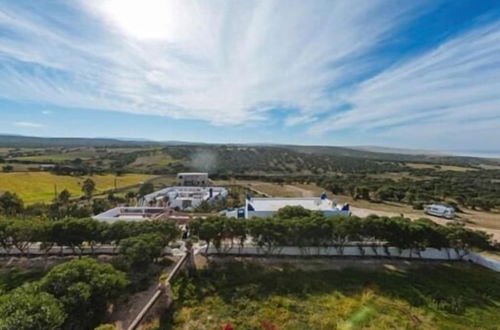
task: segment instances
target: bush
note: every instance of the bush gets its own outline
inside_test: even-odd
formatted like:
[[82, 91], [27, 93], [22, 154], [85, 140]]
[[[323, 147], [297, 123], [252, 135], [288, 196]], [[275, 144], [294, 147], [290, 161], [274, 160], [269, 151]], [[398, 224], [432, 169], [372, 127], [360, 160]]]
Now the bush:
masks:
[[118, 297], [122, 291], [128, 284], [124, 273], [116, 270], [109, 264], [100, 264], [96, 260], [88, 258], [77, 259], [54, 267], [40, 282], [40, 289], [52, 295], [60, 301], [69, 317], [65, 324], [66, 328], [78, 330], [91, 328], [99, 324], [107, 309], [107, 304], [112, 300]]
[[34, 285], [19, 288], [14, 290], [10, 293], [0, 297], [0, 329], [13, 330], [55, 330], [60, 329], [68, 316], [64, 311], [62, 303], [48, 293], [37, 291]]

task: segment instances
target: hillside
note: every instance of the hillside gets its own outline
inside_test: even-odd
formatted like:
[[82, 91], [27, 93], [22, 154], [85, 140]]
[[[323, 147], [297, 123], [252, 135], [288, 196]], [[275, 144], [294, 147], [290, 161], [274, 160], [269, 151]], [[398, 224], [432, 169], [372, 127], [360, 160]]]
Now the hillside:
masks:
[[[294, 153], [309, 155], [343, 157], [400, 162], [420, 162], [441, 163], [455, 165], [476, 166], [480, 164], [494, 165], [500, 165], [500, 160], [495, 160], [476, 157], [452, 156], [436, 154], [430, 152], [424, 153], [408, 153], [406, 149], [378, 148], [370, 148], [327, 146], [278, 145], [232, 144], [216, 144], [196, 143], [177, 141], [166, 141], [162, 142], [143, 140], [99, 138], [76, 138], [40, 137], [9, 135], [0, 135], [0, 147], [5, 148], [59, 148], [92, 147], [96, 148], [111, 147], [133, 148], [170, 147], [187, 149], [181, 152], [183, 156], [187, 156], [192, 158], [201, 152], [215, 152], [217, 157], [221, 149], [238, 153], [237, 157], [242, 157], [241, 152], [252, 152], [257, 151], [266, 154], [273, 152], [278, 154], [287, 151]], [[280, 154], [276, 158], [283, 158]], [[179, 151], [171, 150], [173, 152], [179, 153]]]

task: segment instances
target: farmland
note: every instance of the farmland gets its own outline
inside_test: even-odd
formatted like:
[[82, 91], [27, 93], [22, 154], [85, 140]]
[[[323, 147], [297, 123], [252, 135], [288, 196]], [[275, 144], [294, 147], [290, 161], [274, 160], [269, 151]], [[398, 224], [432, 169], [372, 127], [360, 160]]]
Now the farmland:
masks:
[[[10, 191], [15, 192], [28, 204], [39, 202], [49, 202], [54, 198], [55, 188], [59, 192], [66, 189], [70, 192], [72, 196], [82, 196], [81, 183], [89, 176], [69, 176], [57, 175], [46, 172], [14, 172], [12, 173], [0, 173], [0, 191]], [[95, 175], [90, 177], [96, 184], [96, 193], [103, 192], [110, 189], [114, 189], [116, 180], [116, 188], [138, 185], [141, 182], [153, 178], [154, 176], [142, 174], [127, 174], [119, 176], [108, 174], [103, 175]]]
[[182, 278], [173, 286], [176, 300], [172, 311], [164, 317], [163, 323], [172, 324], [171, 329], [215, 329], [229, 323], [237, 329], [442, 329], [497, 329], [500, 304], [500, 276], [493, 272], [460, 264], [438, 264], [432, 263], [409, 266], [395, 264], [375, 267], [335, 269], [335, 261], [326, 261], [306, 267], [299, 266], [302, 262], [294, 261], [293, 265], [282, 262], [263, 266], [247, 262], [224, 262], [222, 266], [213, 264], [196, 278]]

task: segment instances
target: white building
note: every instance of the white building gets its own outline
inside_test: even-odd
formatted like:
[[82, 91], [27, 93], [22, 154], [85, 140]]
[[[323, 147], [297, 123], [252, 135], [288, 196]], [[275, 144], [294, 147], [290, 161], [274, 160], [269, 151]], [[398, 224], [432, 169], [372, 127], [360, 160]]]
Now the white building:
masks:
[[310, 198], [247, 198], [246, 200], [245, 207], [225, 212], [226, 216], [249, 219], [253, 217], [259, 217], [263, 218], [272, 216], [280, 209], [286, 206], [301, 206], [305, 209], [312, 211], [320, 211], [326, 216], [330, 216], [338, 214], [345, 215], [350, 215], [349, 205], [337, 205], [331, 200], [327, 199], [325, 195], [320, 196], [322, 197]]
[[162, 207], [116, 207], [101, 213], [92, 218], [96, 220], [110, 222], [110, 223], [121, 220], [128, 221], [134, 221], [149, 220], [160, 219], [167, 215], [166, 212], [169, 211]]
[[178, 173], [177, 176], [177, 185], [180, 186], [205, 186], [209, 184], [209, 182], [208, 173], [188, 172], [184, 173]]
[[194, 217], [193, 215], [185, 214], [177, 214], [171, 209], [163, 207], [116, 207], [101, 213], [93, 217], [93, 219], [100, 221], [111, 223], [118, 221], [136, 221], [159, 220], [168, 220], [177, 222], [181, 228]]
[[173, 187], [168, 187], [150, 194], [144, 196], [139, 203], [142, 206], [147, 206], [170, 207], [168, 208], [183, 210], [195, 208], [201, 204], [204, 201], [210, 202], [227, 198], [228, 190], [223, 187], [199, 187], [175, 186]]

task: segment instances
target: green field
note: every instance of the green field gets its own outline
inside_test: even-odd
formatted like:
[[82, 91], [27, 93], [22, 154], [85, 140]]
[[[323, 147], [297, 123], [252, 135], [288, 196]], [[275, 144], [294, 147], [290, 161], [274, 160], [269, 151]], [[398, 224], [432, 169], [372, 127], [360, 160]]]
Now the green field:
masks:
[[[88, 177], [82, 177], [55, 175], [47, 172], [14, 172], [12, 173], [0, 173], [0, 191], [8, 191], [17, 193], [23, 199], [26, 204], [30, 204], [38, 202], [50, 202], [54, 197], [54, 192], [56, 188], [59, 193], [66, 188], [73, 196], [82, 196], [81, 184]], [[118, 176], [108, 174], [106, 175], [95, 175], [90, 177], [96, 184], [97, 193], [105, 191], [114, 188], [115, 180], [117, 188], [138, 184], [154, 177], [154, 176], [139, 174], [129, 174]]]
[[62, 153], [50, 153], [41, 155], [27, 156], [16, 157], [15, 159], [21, 161], [41, 162], [50, 163], [60, 163], [70, 161], [79, 158], [83, 160], [90, 159], [96, 157], [96, 152], [92, 150], [85, 150], [83, 151], [72, 152]]
[[229, 263], [224, 267], [213, 265], [195, 278], [181, 277], [174, 286], [174, 306], [161, 320], [159, 329], [221, 329], [222, 325], [229, 323], [236, 329], [423, 329], [500, 329], [500, 274], [462, 263], [422, 265], [418, 268], [399, 269], [395, 268], [327, 270], [319, 270], [313, 266], [304, 271], [289, 266], [257, 266], [252, 263]]

